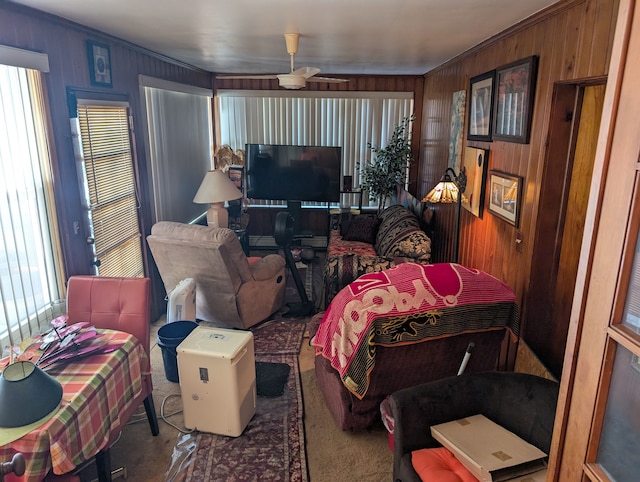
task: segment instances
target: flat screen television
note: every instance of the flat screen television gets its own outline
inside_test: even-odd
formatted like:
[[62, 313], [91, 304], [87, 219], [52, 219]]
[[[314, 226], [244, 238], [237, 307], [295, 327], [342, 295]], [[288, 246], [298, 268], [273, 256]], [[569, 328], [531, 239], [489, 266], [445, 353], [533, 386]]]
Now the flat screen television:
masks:
[[247, 195], [248, 199], [298, 201], [340, 202], [340, 181], [342, 158], [341, 147], [280, 145], [262, 144], [247, 144], [245, 152]]

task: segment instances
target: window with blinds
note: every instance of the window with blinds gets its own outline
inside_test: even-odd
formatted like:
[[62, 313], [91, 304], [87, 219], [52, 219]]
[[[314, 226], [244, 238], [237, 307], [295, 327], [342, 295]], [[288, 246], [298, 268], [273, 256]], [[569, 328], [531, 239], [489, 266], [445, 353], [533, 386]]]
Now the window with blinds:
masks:
[[[16, 345], [30, 336], [51, 329], [50, 320], [64, 312], [64, 273], [54, 200], [49, 147], [47, 140], [42, 83], [39, 71], [10, 65], [0, 65], [0, 193], [3, 201], [0, 205], [0, 295], [3, 306], [0, 312], [0, 346]], [[11, 48], [9, 60], [3, 58], [5, 47], [0, 46], [0, 63], [11, 60], [27, 60], [21, 65], [30, 65], [29, 59], [35, 55], [38, 61], [32, 68], [46, 68], [46, 59], [43, 55]]]
[[202, 216], [208, 206], [194, 203], [193, 199], [207, 171], [211, 170], [212, 130], [211, 90], [139, 75], [139, 80], [143, 90], [144, 109], [146, 113], [147, 135], [147, 144], [149, 148], [149, 168], [151, 172], [152, 186], [153, 221], [171, 221], [190, 223]]
[[[394, 131], [394, 127], [413, 113], [414, 103], [412, 92], [302, 92], [230, 90], [219, 90], [217, 102], [219, 120], [218, 124], [220, 145], [228, 144], [235, 150], [244, 149], [246, 143], [342, 147], [342, 175], [352, 175], [354, 190], [360, 187], [361, 171], [371, 160], [371, 150], [368, 146], [384, 147]], [[357, 205], [358, 197], [344, 193], [341, 204]], [[363, 204], [377, 207], [377, 203], [365, 199]], [[257, 204], [262, 203], [276, 204], [271, 201], [252, 201]], [[318, 203], [303, 203], [307, 205]]]
[[128, 108], [120, 103], [98, 103], [94, 101], [85, 101], [78, 99], [77, 116], [80, 145], [83, 185], [86, 213], [85, 226], [87, 230], [89, 242], [93, 242], [93, 255], [96, 274], [104, 276], [140, 277], [144, 275], [138, 214], [139, 205], [137, 196], [130, 136]]

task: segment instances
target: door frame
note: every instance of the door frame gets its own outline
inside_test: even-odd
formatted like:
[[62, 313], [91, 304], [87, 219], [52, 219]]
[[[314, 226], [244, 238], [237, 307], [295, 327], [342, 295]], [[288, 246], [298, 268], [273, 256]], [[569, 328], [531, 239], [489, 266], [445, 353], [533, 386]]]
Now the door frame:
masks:
[[[639, 141], [637, 134], [637, 119], [623, 118], [622, 114], [629, 116], [628, 102], [632, 100], [637, 106], [640, 95], [635, 87], [640, 68], [628, 52], [630, 45], [640, 48], [640, 15], [635, 8], [635, 0], [620, 0], [612, 50], [587, 213], [586, 225], [593, 228], [585, 230], [583, 238], [569, 329], [548, 469], [551, 480], [583, 480], [585, 476], [584, 468], [592, 430], [584, 430], [585, 426], [591, 427], [598, 406], [597, 402], [603, 368], [608, 355], [606, 330], [614, 308], [615, 295], [620, 275], [618, 271], [625, 245], [629, 209], [621, 209], [628, 184], [635, 181], [635, 176], [622, 176], [624, 187], [608, 190], [607, 197], [618, 198], [619, 211], [612, 217], [610, 210], [603, 216], [606, 183], [615, 165], [626, 162]], [[624, 104], [619, 102], [624, 88], [627, 92]], [[633, 43], [629, 43], [633, 33]]]
[[523, 327], [523, 339], [555, 377], [560, 377], [562, 359], [566, 343], [566, 333], [568, 325], [560, 327], [550, 325], [556, 308], [553, 303], [559, 265], [564, 243], [572, 243], [573, 239], [563, 239], [573, 172], [583, 106], [584, 92], [587, 87], [606, 84], [605, 76], [570, 82], [559, 82], [554, 85], [544, 167], [532, 257], [529, 287], [525, 306], [527, 307], [526, 321]]

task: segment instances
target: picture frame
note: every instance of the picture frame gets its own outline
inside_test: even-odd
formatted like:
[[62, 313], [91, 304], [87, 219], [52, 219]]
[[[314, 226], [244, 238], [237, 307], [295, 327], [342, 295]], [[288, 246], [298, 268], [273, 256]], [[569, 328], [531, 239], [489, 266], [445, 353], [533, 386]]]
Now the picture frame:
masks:
[[495, 76], [495, 69], [471, 78], [469, 85], [469, 105], [467, 121], [467, 140], [482, 141], [486, 141], [490, 142], [492, 139], [493, 115], [493, 103]]
[[494, 118], [492, 139], [525, 144], [529, 143], [537, 76], [538, 56], [531, 56], [526, 58], [503, 66], [497, 69], [495, 77], [496, 87], [494, 98]]
[[236, 165], [231, 165], [228, 169], [228, 176], [235, 186], [244, 194], [244, 166]]
[[451, 125], [448, 158], [448, 167], [451, 167], [455, 172], [459, 172], [462, 162], [463, 140], [464, 134], [466, 91], [461, 90], [453, 93], [452, 98], [451, 121]]
[[489, 171], [489, 190], [490, 196], [488, 206], [488, 210], [494, 215], [517, 227], [519, 226], [521, 206], [523, 179], [522, 177], [496, 170]]
[[463, 193], [462, 202], [462, 206], [477, 217], [482, 218], [484, 202], [487, 171], [487, 166], [489, 155], [489, 150], [480, 148], [466, 147], [464, 151], [461, 169], [466, 179], [466, 185]]
[[87, 50], [90, 78], [91, 84], [95, 86], [112, 87], [112, 77], [110, 53], [110, 49], [108, 45], [98, 42], [87, 40]]

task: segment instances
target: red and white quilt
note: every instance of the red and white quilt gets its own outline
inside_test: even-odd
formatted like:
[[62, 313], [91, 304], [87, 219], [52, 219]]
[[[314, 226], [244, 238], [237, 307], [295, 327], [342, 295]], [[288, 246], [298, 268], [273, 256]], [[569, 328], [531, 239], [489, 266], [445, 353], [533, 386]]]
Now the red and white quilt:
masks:
[[387, 270], [363, 275], [339, 292], [328, 307], [311, 344], [316, 347], [316, 354], [326, 357], [338, 372], [346, 388], [362, 399], [367, 392], [369, 375], [375, 364], [375, 345], [389, 346], [423, 342], [429, 339], [450, 336], [461, 333], [497, 329], [509, 329], [514, 337], [518, 335], [519, 312], [515, 295], [509, 286], [487, 273], [452, 263], [431, 264], [403, 263]]

